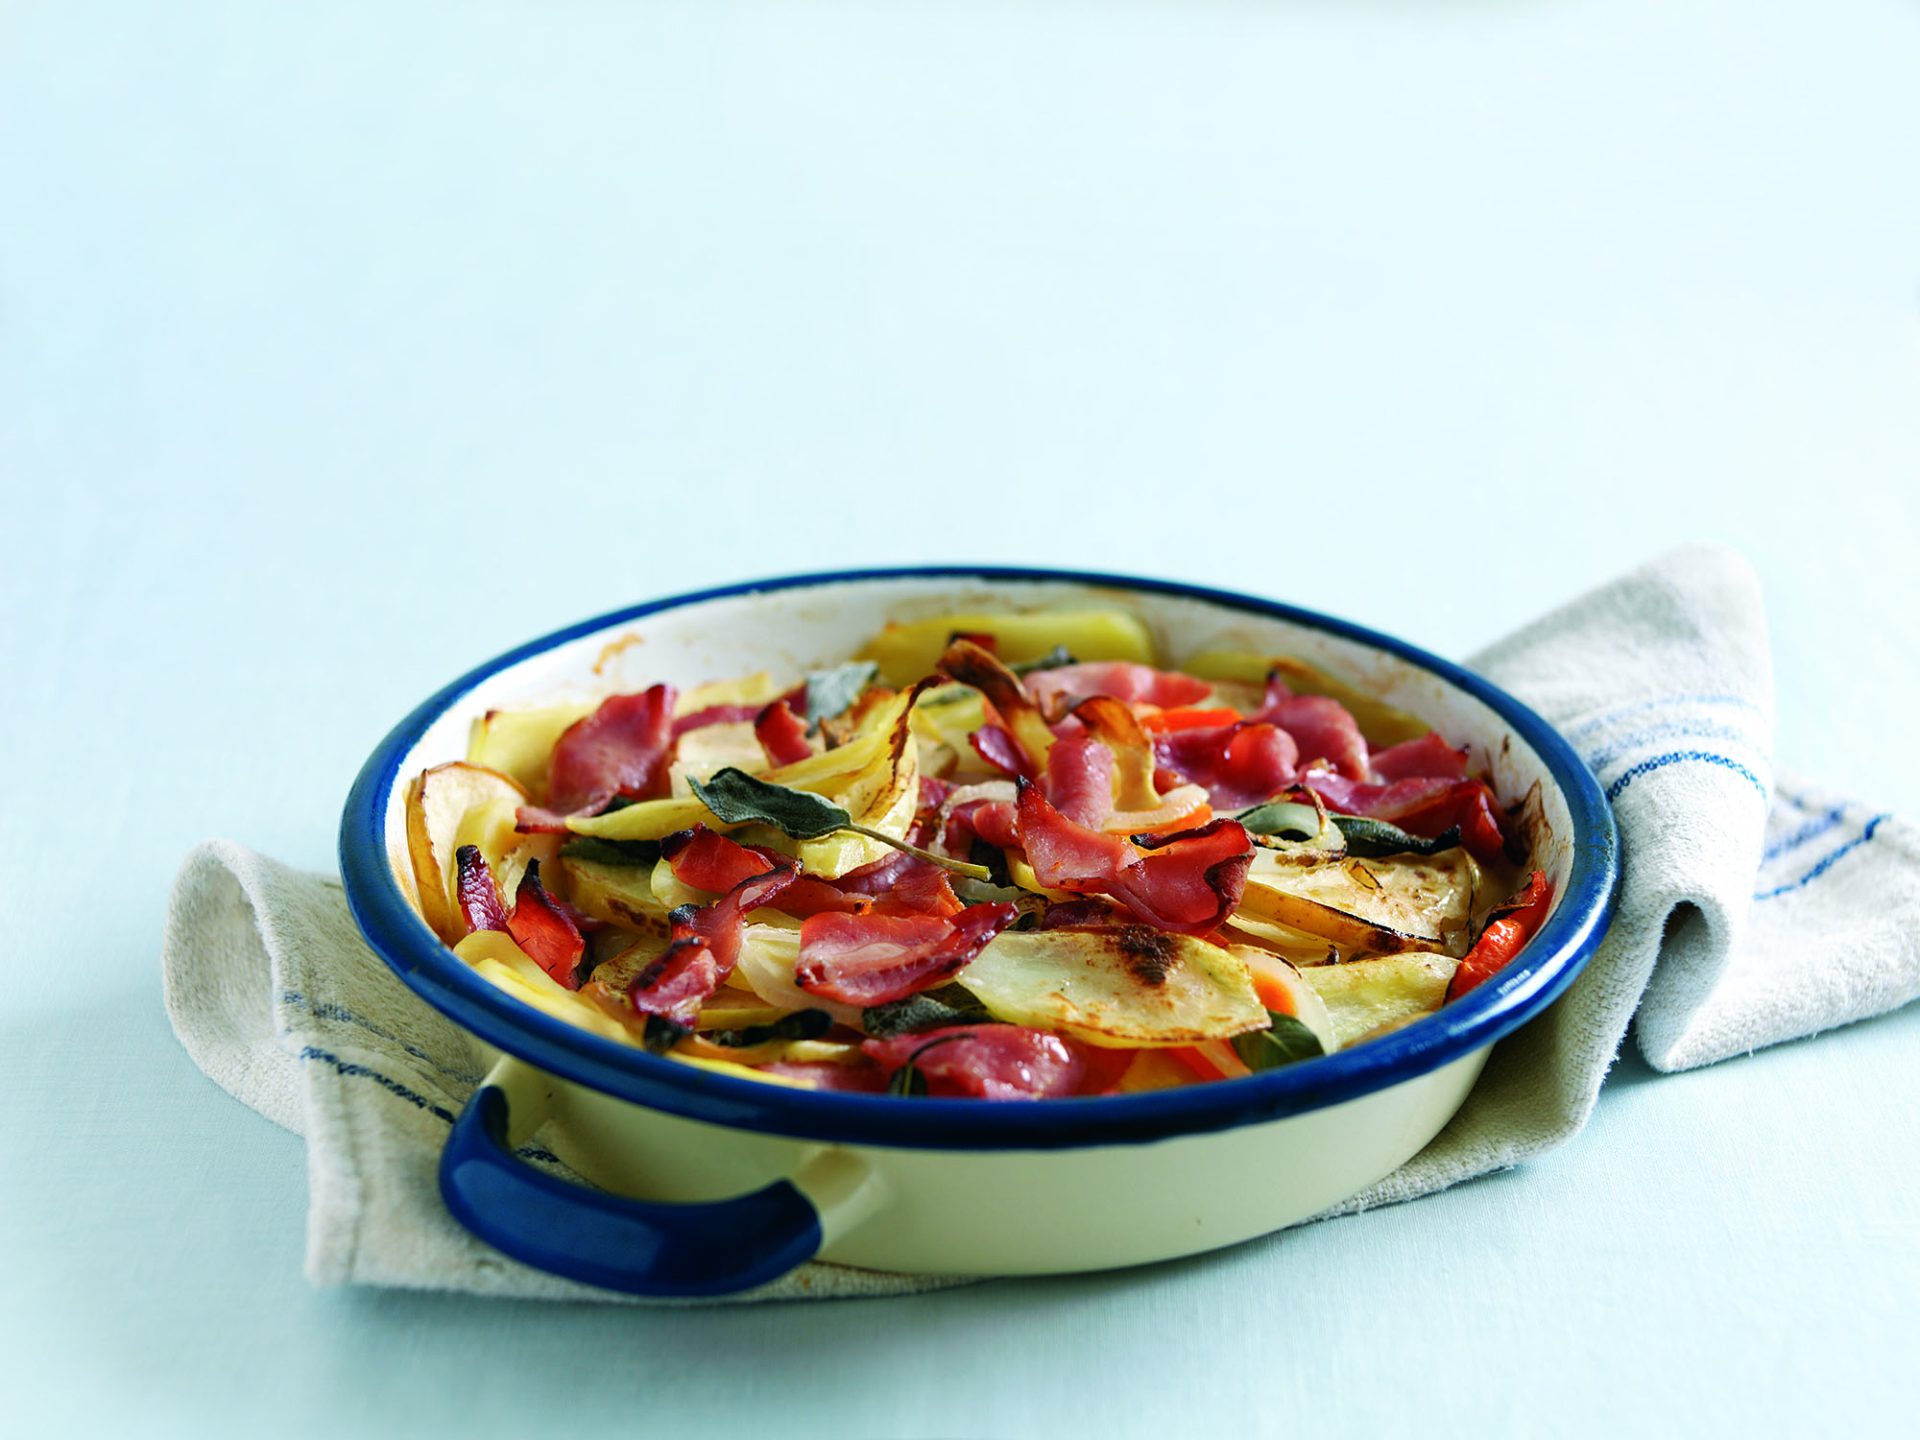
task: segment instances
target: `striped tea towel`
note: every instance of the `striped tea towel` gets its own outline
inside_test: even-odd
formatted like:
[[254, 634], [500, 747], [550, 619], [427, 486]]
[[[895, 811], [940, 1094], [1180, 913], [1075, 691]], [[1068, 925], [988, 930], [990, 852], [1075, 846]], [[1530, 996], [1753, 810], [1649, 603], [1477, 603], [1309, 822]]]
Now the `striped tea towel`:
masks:
[[[1560, 727], [1600, 777], [1621, 827], [1623, 887], [1616, 923], [1586, 971], [1549, 1011], [1496, 1047], [1482, 1078], [1456, 1119], [1414, 1160], [1333, 1214], [1415, 1197], [1538, 1154], [1580, 1130], [1631, 1021], [1650, 1063], [1667, 1071], [1696, 1066], [1882, 1012], [1920, 996], [1920, 839], [1908, 825], [1776, 776], [1771, 757], [1771, 675], [1758, 585], [1744, 561], [1722, 549], [1691, 549], [1662, 559], [1541, 619], [1470, 661]], [[310, 1185], [307, 1273], [316, 1282], [409, 1286], [528, 1298], [628, 1299], [537, 1273], [499, 1255], [458, 1227], [438, 1200], [435, 1166], [451, 1120], [479, 1080], [484, 1061], [464, 1034], [404, 988], [358, 938], [335, 879], [292, 870], [230, 843], [210, 842], [190, 854], [175, 884], [164, 948], [166, 1003], [176, 1032], [197, 1065], [231, 1094], [307, 1138]], [[813, 1264], [741, 1300], [896, 1294], [953, 1282]], [[529, 1163], [561, 1167], [535, 1140]]]

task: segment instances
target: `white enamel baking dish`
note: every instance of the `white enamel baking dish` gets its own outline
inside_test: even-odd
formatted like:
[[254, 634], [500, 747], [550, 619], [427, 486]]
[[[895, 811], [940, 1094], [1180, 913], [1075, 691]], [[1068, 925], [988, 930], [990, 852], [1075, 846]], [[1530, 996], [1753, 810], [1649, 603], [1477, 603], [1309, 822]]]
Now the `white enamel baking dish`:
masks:
[[[1464, 1101], [1494, 1042], [1542, 1010], [1570, 982], [1604, 933], [1616, 889], [1616, 837], [1609, 809], [1587, 768], [1541, 718], [1482, 679], [1402, 642], [1284, 604], [1179, 584], [1063, 571], [939, 567], [795, 576], [665, 599], [585, 622], [505, 654], [447, 686], [408, 716], [370, 756], [346, 803], [339, 846], [348, 900], [364, 935], [407, 985], [502, 1056], [453, 1128], [440, 1171], [451, 1212], [496, 1248], [530, 1264], [602, 1287], [654, 1295], [713, 1295], [757, 1286], [812, 1258], [877, 1269], [960, 1275], [1064, 1272], [1132, 1265], [1226, 1246], [1312, 1216], [1373, 1183], [1421, 1150]], [[1355, 1048], [1240, 1080], [1137, 1095], [1015, 1103], [818, 1093], [706, 1073], [574, 1027], [525, 1005], [475, 973], [439, 942], [410, 901], [404, 830], [404, 783], [423, 767], [464, 756], [470, 722], [488, 709], [602, 694], [664, 680], [685, 685], [763, 668], [789, 674], [842, 659], [885, 622], [951, 611], [1101, 605], [1129, 607], [1151, 626], [1167, 663], [1207, 648], [1293, 654], [1354, 681], [1467, 745], [1509, 802], [1539, 785], [1543, 818], [1532, 859], [1555, 883], [1549, 920], [1506, 971], [1440, 1012]], [[598, 1190], [565, 1183], [514, 1158], [513, 1149], [545, 1124], [544, 1142]]]

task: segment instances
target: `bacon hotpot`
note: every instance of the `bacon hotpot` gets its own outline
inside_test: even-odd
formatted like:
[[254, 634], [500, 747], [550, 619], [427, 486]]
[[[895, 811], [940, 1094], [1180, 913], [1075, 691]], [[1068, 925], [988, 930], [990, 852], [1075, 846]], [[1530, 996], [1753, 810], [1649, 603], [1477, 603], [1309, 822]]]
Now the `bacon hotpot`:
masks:
[[[439, 1172], [450, 1212], [501, 1252], [545, 1270], [609, 1289], [652, 1295], [714, 1295], [750, 1289], [813, 1258], [885, 1271], [986, 1275], [1083, 1271], [1162, 1260], [1235, 1243], [1311, 1217], [1362, 1190], [1418, 1153], [1463, 1103], [1495, 1042], [1539, 1013], [1569, 984], [1599, 942], [1614, 903], [1617, 840], [1609, 810], [1589, 770], [1542, 718], [1482, 678], [1398, 640], [1285, 604], [1182, 584], [1054, 570], [941, 567], [840, 572], [768, 580], [657, 600], [572, 626], [491, 660], [432, 695], [386, 736], [359, 773], [344, 811], [339, 849], [347, 897], [362, 934], [408, 986], [499, 1057], [452, 1129]], [[636, 676], [684, 685], [758, 669], [790, 674], [841, 660], [887, 622], [952, 612], [1118, 605], [1145, 620], [1169, 663], [1206, 648], [1293, 655], [1344, 677], [1465, 744], [1507, 802], [1533, 793], [1530, 861], [1554, 883], [1554, 907], [1539, 932], [1497, 977], [1426, 1017], [1355, 1047], [1239, 1079], [1138, 1094], [1012, 1102], [815, 1092], [708, 1072], [603, 1037], [532, 1008], [466, 966], [421, 919], [407, 877], [404, 784], [424, 767], [464, 756], [470, 723], [487, 710], [609, 691], [608, 655]], [[594, 1189], [529, 1166], [514, 1153], [534, 1132]]]

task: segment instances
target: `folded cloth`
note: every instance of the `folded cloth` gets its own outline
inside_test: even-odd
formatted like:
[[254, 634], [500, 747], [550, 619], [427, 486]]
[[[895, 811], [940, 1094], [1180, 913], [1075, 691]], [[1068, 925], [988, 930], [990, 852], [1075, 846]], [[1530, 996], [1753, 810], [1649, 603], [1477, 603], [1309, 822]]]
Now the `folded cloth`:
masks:
[[[1666, 557], [1552, 613], [1469, 662], [1559, 726], [1601, 780], [1620, 825], [1623, 880], [1617, 920], [1587, 969], [1552, 1008], [1498, 1045], [1465, 1107], [1418, 1157], [1332, 1214], [1415, 1197], [1538, 1154], [1580, 1130], [1631, 1021], [1647, 1059], [1661, 1070], [1697, 1066], [1892, 1009], [1920, 995], [1920, 839], [1907, 824], [1775, 777], [1771, 761], [1771, 674], [1759, 588], [1744, 560], [1722, 549], [1691, 549]], [[364, 1283], [534, 1298], [629, 1299], [521, 1267], [470, 1236], [444, 1210], [436, 1188], [436, 1161], [451, 1121], [480, 1079], [485, 1061], [472, 1039], [411, 994], [358, 938], [336, 879], [290, 869], [228, 842], [209, 842], [190, 854], [174, 886], [164, 948], [165, 999], [175, 1031], [198, 1066], [232, 1095], [307, 1139], [310, 1193], [307, 1275], [318, 1284]], [[813, 1264], [737, 1300], [901, 1294], [956, 1282]], [[564, 1174], [536, 1136], [522, 1156]]]

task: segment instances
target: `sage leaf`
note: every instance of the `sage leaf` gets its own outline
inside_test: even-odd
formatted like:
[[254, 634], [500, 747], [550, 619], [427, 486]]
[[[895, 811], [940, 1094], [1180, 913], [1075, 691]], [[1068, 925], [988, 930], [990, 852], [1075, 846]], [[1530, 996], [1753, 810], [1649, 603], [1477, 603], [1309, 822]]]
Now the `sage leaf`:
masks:
[[[1457, 846], [1461, 841], [1457, 826], [1433, 838], [1417, 837], [1388, 822], [1364, 817], [1330, 813], [1327, 818], [1344, 835], [1348, 854], [1366, 859], [1406, 853], [1428, 856]], [[1310, 841], [1319, 835], [1320, 813], [1310, 805], [1287, 801], [1271, 801], [1242, 812], [1236, 817], [1249, 833]]]
[[788, 1013], [769, 1023], [732, 1030], [706, 1032], [703, 1038], [724, 1047], [747, 1048], [775, 1041], [816, 1039], [825, 1034], [833, 1024], [832, 1016], [824, 1010], [809, 1008]]
[[1429, 856], [1460, 845], [1459, 827], [1452, 827], [1436, 838], [1417, 837], [1387, 822], [1359, 817], [1336, 815], [1331, 818], [1346, 837], [1348, 853], [1356, 857], [1375, 858], [1405, 853]]
[[795, 839], [811, 840], [851, 826], [851, 818], [844, 809], [813, 793], [766, 782], [735, 767], [725, 767], [706, 780], [689, 779], [693, 794], [721, 821], [728, 824], [764, 823]]
[[844, 713], [874, 681], [878, 673], [877, 663], [870, 661], [855, 661], [825, 670], [811, 671], [806, 674], [805, 721], [809, 729], [824, 720]]
[[562, 845], [559, 853], [563, 857], [604, 865], [628, 867], [653, 866], [662, 857], [659, 841], [616, 841], [590, 836], [573, 836]]
[[963, 1024], [985, 1023], [991, 1020], [990, 1014], [977, 998], [957, 984], [947, 986], [867, 1008], [862, 1011], [862, 1026], [870, 1036], [881, 1038]]
[[1268, 1029], [1234, 1036], [1231, 1043], [1236, 1054], [1254, 1072], [1272, 1069], [1325, 1054], [1325, 1050], [1319, 1038], [1309, 1027], [1292, 1015], [1269, 1011], [1270, 1025]]

